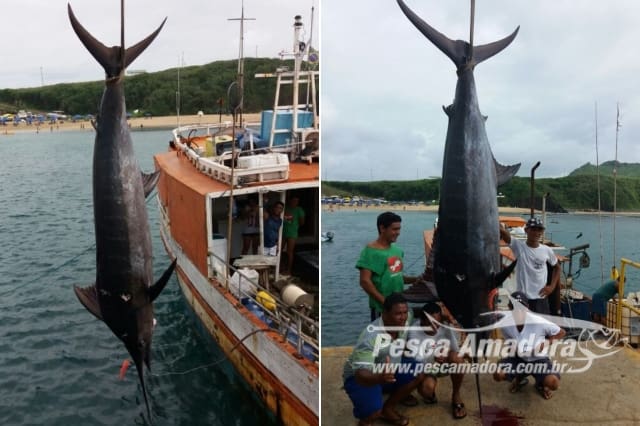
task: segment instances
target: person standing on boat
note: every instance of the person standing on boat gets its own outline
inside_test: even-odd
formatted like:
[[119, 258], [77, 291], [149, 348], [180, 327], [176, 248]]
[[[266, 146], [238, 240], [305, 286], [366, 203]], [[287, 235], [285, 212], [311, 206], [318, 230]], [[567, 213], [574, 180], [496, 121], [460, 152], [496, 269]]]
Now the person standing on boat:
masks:
[[[344, 365], [343, 374], [344, 389], [353, 403], [353, 414], [359, 421], [360, 426], [371, 425], [379, 419], [391, 424], [403, 426], [409, 424], [409, 420], [396, 411], [397, 404], [407, 400], [413, 391], [420, 386], [424, 378], [424, 374], [415, 374], [416, 359], [402, 357], [402, 351], [393, 351], [392, 347], [405, 343], [412, 315], [407, 302], [400, 293], [390, 293], [383, 302], [383, 313], [362, 331], [352, 352]], [[388, 399], [383, 403], [383, 393], [389, 394]]]
[[286, 269], [282, 272], [285, 274], [291, 274], [293, 269], [294, 252], [298, 236], [299, 228], [305, 224], [305, 212], [299, 205], [299, 196], [292, 194], [288, 201], [284, 211], [283, 234], [284, 241], [287, 253], [287, 260]]
[[[504, 228], [500, 226], [500, 236], [511, 248], [517, 260], [516, 273], [517, 290], [527, 295], [529, 310], [543, 314], [550, 314], [550, 309], [548, 297], [554, 290], [560, 278], [560, 265], [552, 249], [548, 246], [541, 243], [541, 238], [545, 228], [543, 223], [539, 218], [531, 217], [525, 225], [526, 241], [511, 237], [510, 233]], [[549, 281], [547, 263], [551, 267], [552, 275]]]
[[403, 276], [403, 260], [404, 252], [395, 243], [400, 234], [401, 226], [401, 216], [391, 212], [386, 212], [379, 215], [377, 219], [378, 238], [365, 246], [356, 265], [360, 272], [360, 285], [368, 295], [372, 321], [381, 314], [383, 302], [388, 295], [394, 292], [402, 292], [406, 283], [412, 283], [416, 281], [416, 277]]
[[[560, 383], [560, 374], [554, 370], [552, 362], [548, 355], [548, 349], [551, 342], [562, 338], [567, 333], [557, 325], [539, 316], [529, 312], [527, 294], [517, 291], [511, 294], [511, 299], [517, 302], [516, 306], [510, 302], [509, 306], [511, 310], [504, 313], [509, 316], [505, 326], [500, 329], [505, 340], [511, 343], [511, 347], [517, 348], [517, 353], [500, 360], [498, 364], [499, 368], [493, 377], [495, 381], [509, 380], [511, 384], [509, 389], [511, 393], [517, 392], [528, 383], [527, 375], [534, 376], [536, 390], [545, 399], [550, 399]], [[522, 371], [522, 374], [515, 374]]]
[[617, 280], [610, 280], [598, 288], [592, 295], [592, 310], [593, 320], [603, 325], [606, 325], [607, 304], [608, 300], [613, 298], [619, 291], [619, 281]]
[[263, 255], [268, 256], [277, 256], [278, 250], [279, 231], [283, 221], [282, 220], [281, 216], [284, 209], [284, 204], [280, 201], [276, 201], [264, 215], [264, 242]]
[[259, 243], [259, 209], [258, 204], [255, 198], [250, 197], [245, 211], [245, 226], [242, 232], [242, 239], [243, 241], [241, 254], [246, 255], [251, 250], [252, 254], [257, 254]]

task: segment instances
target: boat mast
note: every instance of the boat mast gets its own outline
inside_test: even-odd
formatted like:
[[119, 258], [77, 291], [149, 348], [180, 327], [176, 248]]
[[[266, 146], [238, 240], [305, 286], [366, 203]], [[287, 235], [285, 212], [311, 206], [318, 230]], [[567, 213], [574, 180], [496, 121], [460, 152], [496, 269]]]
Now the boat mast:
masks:
[[[233, 188], [234, 190], [234, 175], [236, 156], [236, 125], [242, 126], [243, 97], [244, 75], [244, 58], [243, 54], [244, 40], [244, 20], [255, 20], [255, 18], [245, 18], [244, 13], [244, 1], [242, 1], [240, 18], [229, 18], [228, 20], [240, 20], [240, 29], [239, 52], [237, 78], [236, 82], [237, 86], [238, 96], [237, 102], [232, 103], [229, 99], [229, 104], [233, 118], [232, 131], [232, 144], [230, 172], [230, 185], [228, 215], [227, 240], [227, 252], [226, 257], [228, 261], [231, 259], [231, 250], [232, 232], [234, 197]], [[228, 273], [229, 268], [225, 268], [225, 281], [227, 289], [229, 284]], [[238, 122], [238, 114], [239, 116], [239, 125]], [[229, 89], [229, 97], [231, 91]]]
[[613, 182], [614, 186], [613, 203], [613, 251], [612, 249], [613, 257], [613, 265], [611, 269], [611, 279], [618, 279], [619, 273], [616, 267], [616, 227], [617, 205], [617, 179], [618, 157], [618, 142], [619, 130], [621, 126], [620, 121], [620, 115], [619, 102], [617, 105], [616, 125], [615, 146], [615, 155], [613, 171]]
[[239, 55], [238, 56], [237, 83], [238, 87], [239, 97], [237, 109], [240, 116], [239, 125], [242, 126], [243, 120], [243, 106], [244, 84], [244, 56], [243, 52], [244, 48], [244, 21], [249, 20], [255, 20], [255, 18], [246, 18], [244, 15], [244, 1], [242, 1], [241, 10], [241, 18], [228, 18], [229, 21], [240, 21]]

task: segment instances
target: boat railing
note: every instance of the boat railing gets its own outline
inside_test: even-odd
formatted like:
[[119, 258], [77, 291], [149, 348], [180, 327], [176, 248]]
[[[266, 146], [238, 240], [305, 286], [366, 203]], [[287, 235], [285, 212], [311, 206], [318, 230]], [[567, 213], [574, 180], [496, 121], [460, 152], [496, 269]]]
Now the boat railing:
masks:
[[[186, 143], [176, 130], [174, 130], [176, 148], [180, 150], [200, 172], [214, 179], [233, 186], [255, 183], [281, 181], [286, 181], [289, 176], [289, 162], [287, 154], [273, 152], [252, 156], [239, 156], [236, 161], [236, 165], [234, 169], [227, 165], [232, 163], [232, 152], [226, 152], [214, 157], [202, 156], [204, 150], [190, 146]], [[187, 126], [180, 129], [193, 128], [199, 128], [196, 126]], [[259, 153], [260, 150], [253, 150]]]
[[622, 324], [623, 308], [626, 308], [638, 315], [640, 315], [640, 309], [636, 306], [628, 302], [624, 297], [624, 289], [626, 282], [626, 267], [629, 266], [640, 269], [640, 262], [636, 262], [622, 257], [619, 279], [618, 277], [619, 287], [618, 291], [619, 297], [617, 300], [619, 305], [616, 313], [615, 328], [618, 330], [622, 330]]
[[[238, 307], [245, 306], [254, 315], [269, 327], [279, 331], [283, 343], [288, 341], [296, 350], [296, 355], [310, 359], [317, 363], [319, 356], [319, 345], [317, 336], [319, 332], [319, 325], [317, 321], [307, 315], [313, 307], [307, 305], [293, 306], [288, 304], [278, 295], [266, 288], [256, 279], [248, 276], [240, 269], [229, 264], [225, 264], [229, 269], [229, 274], [226, 279], [218, 274], [218, 278], [228, 290], [231, 285], [231, 280], [234, 274], [238, 274], [237, 284], [232, 294], [238, 301]], [[209, 251], [210, 262], [225, 262], [223, 258]]]

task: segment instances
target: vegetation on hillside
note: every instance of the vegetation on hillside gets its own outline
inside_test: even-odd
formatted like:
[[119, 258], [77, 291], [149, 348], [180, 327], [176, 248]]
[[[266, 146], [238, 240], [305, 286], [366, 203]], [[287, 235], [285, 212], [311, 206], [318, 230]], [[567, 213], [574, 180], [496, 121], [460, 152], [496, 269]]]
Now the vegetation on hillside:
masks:
[[[583, 210], [598, 210], [597, 175], [573, 173], [568, 176], [560, 178], [541, 178], [535, 180], [534, 207], [541, 210], [543, 195], [548, 193], [546, 209], [550, 211]], [[389, 201], [405, 201], [414, 200], [428, 203], [437, 202], [439, 197], [440, 179], [425, 179], [409, 181], [345, 182], [329, 181], [322, 183], [322, 195], [358, 195], [371, 198], [383, 198]], [[628, 177], [619, 177], [616, 184], [617, 200], [616, 209], [620, 211], [640, 211], [640, 164], [629, 164], [629, 169], [634, 168], [639, 172]], [[515, 177], [497, 189], [503, 196], [498, 199], [499, 206], [530, 207], [530, 178]], [[600, 210], [607, 211], [614, 211], [614, 179], [610, 175], [600, 177]]]
[[618, 177], [640, 177], [640, 164], [636, 163], [624, 163], [612, 161], [603, 162], [599, 167], [590, 163], [586, 163], [570, 173], [569, 176], [588, 175], [598, 175], [598, 171], [601, 176], [613, 176], [615, 168]]
[[[237, 60], [216, 61], [205, 65], [170, 69], [152, 73], [145, 73], [126, 77], [125, 84], [127, 107], [130, 111], [139, 110], [156, 115], [172, 115], [176, 113], [176, 101], [178, 89], [178, 73], [180, 76], [180, 109], [182, 114], [195, 114], [199, 111], [209, 114], [221, 112], [217, 100], [223, 99], [222, 113], [228, 112], [228, 91], [230, 84], [236, 80]], [[41, 87], [18, 89], [0, 89], [0, 105], [3, 105], [1, 112], [15, 112], [22, 110], [45, 112], [49, 111], [60, 110], [68, 114], [96, 114], [104, 86], [104, 81], [100, 80], [91, 82], [60, 84]], [[256, 112], [266, 109], [272, 109], [275, 89], [275, 78], [254, 78], [255, 73], [274, 73], [277, 67], [288, 66], [291, 70], [294, 62], [268, 58], [246, 58], [244, 67], [245, 71], [244, 112]], [[291, 96], [290, 87], [283, 87], [281, 95], [285, 99]]]

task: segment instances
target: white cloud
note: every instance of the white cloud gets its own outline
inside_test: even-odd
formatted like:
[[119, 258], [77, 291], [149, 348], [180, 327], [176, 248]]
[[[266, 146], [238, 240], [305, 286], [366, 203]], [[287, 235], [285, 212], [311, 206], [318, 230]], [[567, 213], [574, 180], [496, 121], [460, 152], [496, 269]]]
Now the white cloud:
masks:
[[[474, 40], [476, 45], [493, 42], [508, 35], [520, 24], [520, 31], [514, 42], [502, 52], [477, 66], [475, 75], [481, 112], [488, 116], [487, 135], [496, 159], [503, 164], [522, 163], [520, 175], [527, 176], [535, 161], [542, 161], [537, 176], [561, 176], [587, 162], [596, 162], [594, 106], [598, 102], [599, 115], [598, 122], [600, 161], [613, 160], [615, 152], [615, 108], [619, 101], [624, 112], [618, 154], [620, 161], [640, 162], [640, 151], [636, 145], [640, 128], [640, 92], [636, 89], [640, 62], [634, 51], [640, 32], [635, 20], [640, 14], [640, 3], [630, 0], [603, 3], [595, 0], [583, 0], [578, 8], [572, 0], [521, 2], [491, 0], [477, 3]], [[447, 122], [440, 105], [451, 103], [455, 90], [456, 76], [453, 64], [410, 23], [394, 1], [353, 1], [322, 0], [323, 81], [322, 86], [323, 113], [326, 99], [330, 99], [332, 120], [323, 122], [323, 173], [330, 180], [378, 178], [371, 164], [385, 165], [384, 179], [412, 179], [440, 175]], [[432, 26], [452, 39], [469, 39], [469, 0], [430, 1], [406, 0], [407, 5]], [[366, 161], [346, 162], [344, 143], [371, 146]], [[393, 148], [375, 141], [387, 140], [395, 134]], [[366, 137], [369, 141], [360, 140], [355, 137]]]

